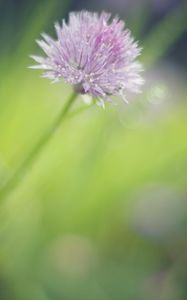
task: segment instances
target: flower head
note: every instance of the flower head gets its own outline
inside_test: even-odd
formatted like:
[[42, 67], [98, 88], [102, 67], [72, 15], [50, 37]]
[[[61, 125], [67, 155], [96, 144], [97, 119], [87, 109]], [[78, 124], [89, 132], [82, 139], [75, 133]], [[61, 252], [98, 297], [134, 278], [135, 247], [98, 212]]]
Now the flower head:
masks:
[[120, 96], [125, 97], [126, 91], [139, 92], [142, 84], [143, 80], [140, 74], [142, 67], [136, 60], [140, 53], [140, 49], [132, 37], [130, 31], [124, 28], [125, 24], [117, 18], [110, 21], [111, 15], [107, 13], [98, 14], [84, 11], [77, 13], [70, 13], [68, 24], [63, 19], [62, 24], [55, 24], [57, 40], [53, 39], [46, 34], [42, 34], [43, 39], [37, 42], [46, 54], [46, 57], [34, 56], [31, 57], [39, 64], [32, 68], [44, 69], [43, 77], [50, 78], [54, 83], [62, 79], [66, 82], [73, 85], [75, 90], [79, 93], [84, 94], [88, 94], [99, 99], [100, 103], [110, 100], [110, 96]]

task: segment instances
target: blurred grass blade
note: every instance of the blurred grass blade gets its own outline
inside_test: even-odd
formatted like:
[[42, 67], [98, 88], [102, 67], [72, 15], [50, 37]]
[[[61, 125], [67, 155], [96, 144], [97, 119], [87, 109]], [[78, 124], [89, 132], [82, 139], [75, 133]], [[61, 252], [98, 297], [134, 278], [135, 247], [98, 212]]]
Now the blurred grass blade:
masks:
[[[34, 41], [43, 30], [45, 30], [47, 24], [56, 20], [56, 15], [58, 14], [59, 8], [59, 2], [58, 0], [55, 0], [51, 1], [40, 1], [34, 10], [26, 24], [26, 26], [24, 23], [24, 29], [22, 33], [22, 37], [23, 37], [15, 54], [16, 55], [20, 56], [21, 59], [23, 55], [28, 55], [31, 50], [34, 44]], [[67, 8], [69, 3], [70, 3], [70, 0], [65, 0], [61, 3], [60, 4], [61, 18], [64, 17]]]
[[127, 23], [129, 28], [131, 28], [133, 34], [136, 38], [141, 40], [142, 36], [143, 33], [147, 24], [147, 23], [151, 16], [150, 14], [151, 8], [151, 3], [140, 3], [136, 10], [132, 12], [128, 18], [127, 16]]
[[159, 22], [158, 26], [155, 26], [151, 33], [148, 35], [143, 44], [144, 50], [142, 54], [142, 58], [141, 58], [144, 63], [145, 67], [148, 68], [158, 61], [159, 58], [165, 55], [168, 50], [185, 31], [187, 28], [187, 5], [183, 4], [177, 9], [176, 9], [166, 16], [163, 21]]

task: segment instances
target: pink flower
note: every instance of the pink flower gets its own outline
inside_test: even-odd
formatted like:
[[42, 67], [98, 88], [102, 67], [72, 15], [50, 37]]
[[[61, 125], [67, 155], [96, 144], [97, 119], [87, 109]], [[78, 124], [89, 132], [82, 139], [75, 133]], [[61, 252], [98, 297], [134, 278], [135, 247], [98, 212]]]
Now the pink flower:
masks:
[[140, 49], [132, 37], [130, 31], [124, 28], [125, 24], [116, 17], [110, 21], [111, 15], [103, 12], [101, 15], [94, 13], [84, 11], [77, 13], [70, 13], [69, 22], [62, 21], [62, 25], [56, 24], [55, 26], [57, 37], [57, 41], [45, 34], [42, 34], [43, 40], [37, 41], [40, 47], [42, 48], [46, 55], [45, 57], [31, 56], [38, 64], [32, 68], [44, 69], [43, 77], [50, 78], [54, 83], [64, 78], [64, 81], [74, 86], [75, 91], [82, 94], [88, 94], [97, 98], [101, 103], [110, 100], [110, 96], [120, 96], [125, 98], [126, 91], [138, 93], [143, 83], [143, 80], [140, 74], [142, 70], [142, 66], [136, 59], [140, 53]]

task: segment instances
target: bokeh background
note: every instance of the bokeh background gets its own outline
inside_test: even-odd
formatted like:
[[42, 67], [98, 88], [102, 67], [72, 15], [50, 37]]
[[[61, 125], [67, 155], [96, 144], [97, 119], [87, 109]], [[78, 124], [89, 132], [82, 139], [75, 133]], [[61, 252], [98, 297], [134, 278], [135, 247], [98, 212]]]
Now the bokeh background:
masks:
[[143, 48], [141, 59], [145, 69], [144, 75], [146, 83], [141, 96], [131, 96], [129, 106], [119, 101], [117, 105], [107, 105], [105, 110], [93, 105], [85, 105], [80, 98], [33, 166], [9, 193], [7, 197], [0, 198], [0, 300], [159, 300], [187, 300], [187, 84], [187, 6], [185, 1], [168, 0], [0, 0], [0, 189], [19, 167], [33, 147], [58, 114], [71, 92], [71, 87], [62, 83], [53, 85], [47, 80], [39, 78], [41, 72], [27, 68], [32, 62], [28, 55], [40, 52], [34, 40], [44, 31], [54, 36], [53, 22], [67, 17], [69, 11], [84, 9], [98, 11], [104, 10], [117, 14], [123, 19]]

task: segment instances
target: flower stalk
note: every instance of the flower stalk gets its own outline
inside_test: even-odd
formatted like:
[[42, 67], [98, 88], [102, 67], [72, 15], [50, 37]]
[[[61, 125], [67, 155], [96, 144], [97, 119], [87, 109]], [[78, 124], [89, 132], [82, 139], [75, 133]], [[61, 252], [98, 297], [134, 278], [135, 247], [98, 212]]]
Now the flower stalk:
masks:
[[74, 91], [56, 119], [51, 126], [47, 130], [23, 162], [19, 168], [15, 172], [5, 183], [1, 188], [0, 191], [0, 201], [3, 201], [6, 196], [8, 196], [19, 183], [31, 168], [39, 156], [53, 136], [54, 132], [60, 127], [76, 98], [78, 96], [77, 95]]

